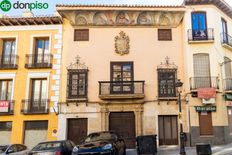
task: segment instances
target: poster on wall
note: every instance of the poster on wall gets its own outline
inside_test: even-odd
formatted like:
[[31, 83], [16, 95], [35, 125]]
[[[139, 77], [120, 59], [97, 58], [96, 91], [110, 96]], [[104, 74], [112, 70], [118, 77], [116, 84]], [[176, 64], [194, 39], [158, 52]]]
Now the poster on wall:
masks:
[[10, 104], [9, 105], [9, 101], [0, 101], [0, 112], [8, 112]]

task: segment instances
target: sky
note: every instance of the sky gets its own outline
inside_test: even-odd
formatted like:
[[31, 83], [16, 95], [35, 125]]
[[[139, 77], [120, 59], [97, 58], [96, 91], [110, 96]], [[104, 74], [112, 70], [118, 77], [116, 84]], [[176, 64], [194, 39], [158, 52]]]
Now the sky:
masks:
[[[17, 1], [20, 3], [33, 3], [37, 2], [42, 3], [48, 3], [48, 9], [43, 9], [39, 10], [37, 9], [31, 11], [35, 14], [33, 15], [53, 15], [55, 11], [55, 5], [58, 4], [129, 4], [148, 5], [181, 5], [183, 2], [183, 0], [9, 0], [12, 4], [15, 3], [17, 3]], [[6, 12], [3, 12], [0, 8], [0, 15], [5, 14], [12, 16], [21, 16], [23, 11], [26, 11], [23, 9], [16, 9], [12, 8], [10, 11]], [[232, 0], [224, 0], [231, 6], [232, 6]], [[0, 0], [1, 3], [4, 0]]]

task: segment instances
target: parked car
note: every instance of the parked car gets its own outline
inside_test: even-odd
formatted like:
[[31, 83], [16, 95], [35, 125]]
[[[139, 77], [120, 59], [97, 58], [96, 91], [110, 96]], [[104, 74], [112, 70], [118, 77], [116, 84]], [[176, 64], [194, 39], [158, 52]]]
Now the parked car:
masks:
[[22, 144], [12, 144], [10, 145], [0, 145], [0, 155], [8, 155], [6, 154], [15, 155], [27, 155], [29, 151], [29, 149], [27, 148], [28, 147]]
[[36, 145], [29, 153], [29, 155], [71, 155], [72, 153], [73, 148], [75, 145], [72, 141], [68, 140], [63, 140], [59, 141], [52, 141], [42, 142]]
[[89, 134], [83, 142], [79, 145], [73, 148], [73, 155], [80, 155], [93, 154], [116, 155], [126, 155], [126, 146], [124, 140], [117, 135], [116, 133], [110, 131], [106, 131], [102, 132], [97, 132]]

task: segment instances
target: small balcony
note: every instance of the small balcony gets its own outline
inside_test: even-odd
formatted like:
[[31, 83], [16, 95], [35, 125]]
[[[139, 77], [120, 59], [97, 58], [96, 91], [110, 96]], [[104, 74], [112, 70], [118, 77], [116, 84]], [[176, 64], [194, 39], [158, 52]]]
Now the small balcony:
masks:
[[190, 80], [190, 90], [193, 91], [194, 91], [199, 88], [214, 88], [219, 89], [219, 81], [218, 77], [191, 77]]
[[25, 68], [33, 69], [48, 68], [52, 68], [52, 63], [53, 55], [51, 54], [27, 54], [26, 57], [26, 61]]
[[228, 77], [230, 78], [225, 78], [223, 82], [224, 87], [224, 91], [228, 92], [232, 92], [232, 77]]
[[16, 55], [0, 55], [0, 70], [15, 69], [19, 68], [18, 67], [18, 58], [20, 58]]
[[99, 98], [104, 99], [141, 99], [145, 97], [144, 92], [144, 87], [145, 81], [99, 81]]
[[0, 100], [0, 115], [13, 115], [14, 113], [14, 105], [15, 101], [13, 100]]
[[191, 43], [210, 43], [214, 41], [214, 29], [210, 28], [203, 30], [197, 30], [189, 29], [188, 32], [188, 42]]
[[47, 99], [35, 100], [29, 99], [25, 99], [27, 100], [22, 100], [21, 113], [26, 114], [47, 114], [49, 113], [50, 103], [49, 105], [50, 101]]
[[222, 46], [230, 50], [232, 50], [232, 37], [226, 33], [221, 33], [221, 40]]

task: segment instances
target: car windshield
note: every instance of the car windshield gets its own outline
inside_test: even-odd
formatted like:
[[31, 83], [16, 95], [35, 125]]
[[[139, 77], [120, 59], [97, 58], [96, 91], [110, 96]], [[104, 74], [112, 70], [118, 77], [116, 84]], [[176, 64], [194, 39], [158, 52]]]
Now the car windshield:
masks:
[[46, 143], [41, 143], [36, 146], [32, 149], [32, 151], [36, 151], [49, 150], [55, 150], [59, 149], [62, 145], [62, 142], [48, 142]]
[[109, 140], [117, 138], [116, 137], [116, 135], [114, 134], [108, 133], [102, 132], [104, 133], [93, 133], [87, 136], [87, 139], [86, 137], [85, 142], [90, 142], [102, 140]]
[[4, 153], [8, 147], [7, 145], [5, 146], [0, 146], [0, 153]]

